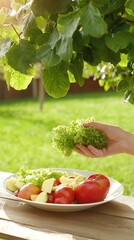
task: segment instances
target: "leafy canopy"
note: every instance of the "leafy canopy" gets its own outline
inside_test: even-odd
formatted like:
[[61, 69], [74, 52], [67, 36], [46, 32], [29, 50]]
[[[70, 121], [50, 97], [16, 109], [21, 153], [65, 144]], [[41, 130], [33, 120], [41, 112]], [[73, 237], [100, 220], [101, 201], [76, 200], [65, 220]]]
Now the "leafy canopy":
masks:
[[81, 87], [84, 83], [85, 74], [94, 74], [94, 78], [99, 80], [100, 85], [106, 90], [113, 86], [117, 87], [118, 91], [124, 91], [125, 100], [134, 103], [134, 12], [134, 0], [5, 0], [0, 0], [0, 67], [5, 73], [6, 80], [9, 88], [11, 86], [18, 90], [27, 88], [32, 79], [35, 75], [35, 67], [37, 63], [41, 63], [43, 70], [42, 79], [46, 90], [49, 95], [56, 98], [62, 97], [66, 95], [70, 87], [71, 82], [75, 82]]

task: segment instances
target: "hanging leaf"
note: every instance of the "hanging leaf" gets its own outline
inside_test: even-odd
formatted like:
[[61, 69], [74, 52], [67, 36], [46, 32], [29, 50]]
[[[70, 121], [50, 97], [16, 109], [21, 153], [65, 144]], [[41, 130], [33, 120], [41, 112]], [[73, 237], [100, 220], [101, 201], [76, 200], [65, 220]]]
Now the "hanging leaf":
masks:
[[72, 59], [69, 66], [69, 71], [73, 74], [76, 81], [79, 85], [79, 86], [83, 86], [84, 82], [83, 75], [83, 66], [84, 68], [83, 64], [84, 65], [82, 57], [79, 53], [76, 57], [77, 58]]
[[107, 46], [105, 42], [105, 40], [104, 36], [100, 38], [91, 38], [92, 50], [92, 57], [95, 61], [92, 62], [96, 62], [98, 58], [99, 59], [100, 59], [99, 61], [109, 62], [115, 65], [119, 63], [120, 61], [120, 53], [116, 53], [114, 52], [109, 48]]
[[69, 61], [71, 59], [73, 50], [72, 43], [72, 38], [62, 37], [61, 38], [58, 42], [56, 46], [56, 51], [57, 55], [58, 55], [60, 56], [62, 60], [67, 61]]
[[132, 45], [128, 53], [128, 59], [130, 62], [134, 62], [134, 45]]
[[38, 34], [40, 35], [36, 37], [36, 42], [38, 46], [47, 45], [45, 44], [49, 45], [47, 44], [51, 45], [49, 43], [50, 33], [40, 33], [42, 34]]
[[37, 51], [37, 57], [38, 61], [42, 60], [42, 62], [45, 68], [50, 67], [51, 67], [58, 64], [60, 61], [61, 63], [61, 60], [60, 55], [59, 57], [56, 53], [56, 50], [55, 49], [51, 49], [51, 47], [49, 45], [45, 44], [46, 45], [42, 45]]
[[30, 29], [28, 34], [27, 37], [28, 35], [30, 39], [30, 43], [34, 44], [36, 41], [36, 39], [40, 34], [41, 36], [42, 32], [39, 28], [35, 27], [35, 28]]
[[46, 44], [42, 45], [42, 46], [38, 48], [37, 53], [37, 57], [38, 61], [39, 61], [44, 58], [45, 58], [49, 55], [51, 51], [51, 47], [47, 44]]
[[44, 58], [42, 59], [42, 63], [45, 68], [53, 67], [54, 66], [60, 63], [62, 59], [60, 58], [62, 57], [58, 56], [55, 49], [54, 49], [50, 51], [48, 55]]
[[81, 13], [81, 19], [80, 23], [83, 28], [84, 33], [85, 35], [89, 35], [94, 37], [99, 38], [104, 35], [107, 31], [107, 25], [105, 21], [103, 19], [98, 9], [99, 8], [94, 7], [91, 1], [88, 5], [89, 6], [84, 6]]
[[72, 37], [72, 36], [76, 29], [80, 20], [80, 16], [79, 16], [78, 12], [71, 12], [65, 15], [60, 15], [58, 18], [57, 23], [58, 23], [57, 27], [59, 32], [65, 37]]
[[26, 89], [31, 82], [33, 77], [34, 76], [28, 75], [26, 75], [21, 73], [17, 71], [16, 71], [10, 67], [6, 66], [5, 69], [5, 75], [7, 84], [9, 87], [9, 85], [16, 90], [21, 90]]
[[54, 48], [55, 47], [57, 42], [58, 42], [61, 37], [61, 36], [58, 31], [56, 27], [54, 30], [50, 35], [49, 42], [49, 46], [50, 44], [51, 48]]
[[47, 93], [51, 96], [55, 98], [59, 98], [65, 96], [67, 93], [70, 87], [69, 78], [67, 72], [68, 71], [64, 69], [64, 65], [60, 64], [59, 66], [52, 67], [50, 71], [50, 69], [45, 69], [43, 72], [43, 82]]
[[62, 13], [66, 11], [68, 9], [72, 2], [72, 0], [48, 0], [50, 1], [46, 0], [34, 0], [32, 4], [32, 9], [33, 13], [37, 16], [44, 16], [47, 11], [49, 14]]
[[125, 12], [123, 16], [124, 18], [133, 23], [134, 19], [134, 11], [132, 9], [128, 8], [127, 8], [126, 7]]
[[128, 46], [131, 42], [132, 37], [133, 37], [131, 33], [127, 32], [117, 32], [114, 34], [107, 34], [105, 38], [106, 45], [112, 50], [112, 51], [117, 52], [121, 49], [127, 48]]
[[118, 93], [119, 92], [126, 91], [127, 90], [129, 86], [129, 82], [126, 80], [121, 80], [118, 85], [117, 88]]
[[[84, 44], [83, 43], [83, 38], [82, 34], [78, 31], [74, 31], [76, 32], [73, 34], [73, 47], [74, 51], [79, 52], [81, 52]], [[88, 42], [89, 44], [89, 41]]]
[[36, 51], [34, 47], [29, 42], [25, 40], [21, 40], [19, 44], [20, 45], [15, 45], [10, 49], [6, 55], [7, 59], [9, 65], [17, 71], [19, 71], [24, 74], [28, 74], [29, 71], [32, 66], [36, 61]]

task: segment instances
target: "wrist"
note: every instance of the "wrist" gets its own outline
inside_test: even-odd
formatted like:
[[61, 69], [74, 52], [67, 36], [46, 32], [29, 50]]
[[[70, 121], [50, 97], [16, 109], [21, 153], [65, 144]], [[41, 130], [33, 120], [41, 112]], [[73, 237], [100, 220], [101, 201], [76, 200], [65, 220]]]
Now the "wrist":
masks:
[[125, 135], [125, 146], [124, 151], [125, 149], [124, 153], [126, 153], [130, 155], [134, 155], [134, 134], [129, 132], [126, 132]]

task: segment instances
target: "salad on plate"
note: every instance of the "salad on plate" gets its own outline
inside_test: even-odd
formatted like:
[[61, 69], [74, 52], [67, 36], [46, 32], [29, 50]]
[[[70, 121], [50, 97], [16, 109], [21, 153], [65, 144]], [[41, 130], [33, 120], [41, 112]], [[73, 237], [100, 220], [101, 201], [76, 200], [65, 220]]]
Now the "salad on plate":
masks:
[[16, 197], [24, 200], [28, 200], [32, 202], [54, 204], [87, 204], [101, 202], [106, 198], [110, 188], [110, 179], [106, 176], [102, 174], [95, 173], [83, 174], [77, 171], [71, 171], [71, 174], [67, 171], [58, 170], [54, 169], [49, 169], [27, 170], [21, 169], [17, 174], [10, 177], [5, 181], [5, 185], [6, 189], [12, 193]]

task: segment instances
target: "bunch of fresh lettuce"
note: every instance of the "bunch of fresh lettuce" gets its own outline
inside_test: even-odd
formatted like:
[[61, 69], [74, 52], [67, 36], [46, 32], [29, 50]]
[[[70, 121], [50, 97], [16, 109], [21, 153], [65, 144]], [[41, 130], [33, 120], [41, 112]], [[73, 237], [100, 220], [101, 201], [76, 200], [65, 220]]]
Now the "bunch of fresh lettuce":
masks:
[[106, 146], [107, 144], [107, 138], [105, 134], [100, 130], [97, 130], [94, 126], [90, 126], [86, 128], [83, 125], [84, 122], [87, 122], [87, 120], [75, 120], [77, 121], [72, 121], [68, 126], [62, 125], [60, 125], [54, 128], [53, 131], [52, 145], [59, 151], [63, 153], [66, 156], [70, 156], [72, 152], [75, 148], [76, 144], [78, 144], [86, 146], [91, 145], [95, 147], [96, 148], [100, 149]]

